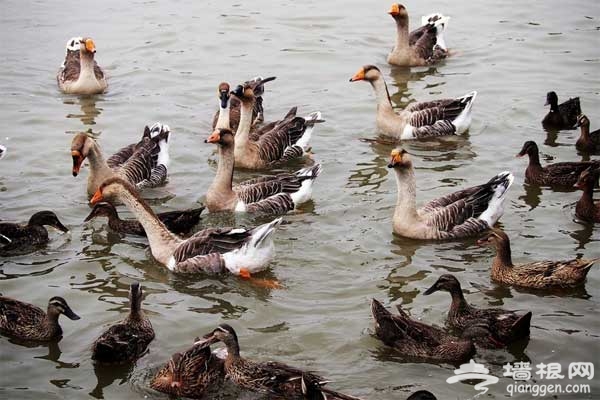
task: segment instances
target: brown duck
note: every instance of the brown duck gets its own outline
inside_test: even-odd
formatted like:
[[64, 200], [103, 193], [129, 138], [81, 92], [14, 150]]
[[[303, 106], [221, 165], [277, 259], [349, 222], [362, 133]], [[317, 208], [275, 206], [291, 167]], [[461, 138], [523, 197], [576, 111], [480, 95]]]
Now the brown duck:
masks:
[[600, 177], [600, 169], [591, 169], [589, 168], [582, 172], [578, 180], [574, 186], [583, 191], [582, 197], [577, 201], [575, 212], [577, 217], [582, 220], [590, 222], [600, 222], [600, 201], [594, 201], [593, 196], [594, 187], [598, 186], [598, 182]]
[[480, 346], [493, 348], [504, 347], [513, 342], [529, 336], [532, 313], [528, 312], [522, 315], [518, 315], [513, 311], [497, 308], [482, 309], [471, 306], [465, 299], [459, 282], [455, 276], [450, 274], [443, 274], [423, 295], [429, 295], [437, 291], [446, 291], [450, 293], [452, 300], [446, 322], [447, 326], [458, 331], [462, 332], [462, 336], [471, 338]]
[[576, 259], [560, 261], [539, 261], [521, 264], [513, 264], [511, 255], [510, 240], [504, 232], [495, 228], [491, 233], [476, 242], [480, 245], [496, 246], [496, 255], [492, 263], [491, 276], [493, 281], [504, 284], [535, 289], [564, 289], [577, 287], [583, 285], [590, 268], [598, 259]]
[[521, 150], [515, 157], [522, 157], [526, 154], [529, 158], [529, 163], [525, 172], [525, 183], [529, 184], [545, 186], [560, 186], [571, 187], [576, 183], [579, 176], [583, 171], [590, 167], [600, 167], [600, 161], [576, 162], [561, 162], [547, 165], [544, 167], [541, 166], [539, 158], [539, 150], [537, 144], [533, 141], [526, 141]]
[[22, 224], [6, 222], [0, 222], [0, 254], [16, 250], [27, 249], [31, 246], [35, 246], [48, 243], [49, 239], [48, 232], [44, 226], [50, 226], [63, 232], [68, 232], [68, 228], [61, 223], [55, 213], [51, 211], [40, 211], [31, 216], [27, 224]]
[[410, 359], [416, 359], [428, 362], [445, 362], [452, 363], [467, 360], [475, 353], [475, 348], [471, 340], [455, 337], [436, 327], [425, 324], [412, 319], [398, 306], [399, 315], [393, 315], [378, 301], [372, 298], [371, 309], [375, 322], [375, 335], [387, 345], [395, 348], [397, 352]]
[[590, 133], [590, 122], [587, 116], [583, 114], [577, 117], [577, 122], [576, 126], [581, 128], [580, 135], [576, 142], [576, 148], [581, 151], [587, 153], [600, 153], [600, 128]]
[[572, 98], [558, 105], [558, 95], [553, 91], [547, 93], [547, 99], [545, 104], [546, 106], [550, 105], [550, 110], [546, 116], [542, 119], [542, 125], [547, 129], [559, 130], [564, 129], [574, 129], [577, 121], [577, 117], [581, 114], [580, 102], [578, 97]]

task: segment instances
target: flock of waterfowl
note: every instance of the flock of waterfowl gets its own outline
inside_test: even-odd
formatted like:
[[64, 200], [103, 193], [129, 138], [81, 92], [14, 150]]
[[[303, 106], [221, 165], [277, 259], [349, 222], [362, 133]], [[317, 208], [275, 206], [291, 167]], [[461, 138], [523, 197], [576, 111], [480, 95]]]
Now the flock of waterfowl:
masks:
[[[313, 184], [323, 170], [318, 162], [293, 172], [262, 176], [233, 185], [234, 168], [264, 171], [292, 160], [305, 160], [314, 126], [324, 121], [319, 111], [300, 117], [295, 106], [280, 120], [264, 124], [263, 97], [266, 83], [276, 79], [258, 77], [231, 88], [228, 83], [220, 83], [217, 90], [219, 109], [213, 120], [214, 131], [204, 141], [216, 145], [219, 160], [216, 175], [207, 192], [204, 207], [156, 214], [140, 195], [143, 189], [162, 185], [168, 177], [170, 128], [160, 122], [145, 127], [141, 139], [106, 158], [96, 139], [87, 133], [76, 134], [70, 143], [74, 178], [80, 174], [84, 161], [88, 159], [87, 193], [93, 208], [85, 221], [106, 216], [110, 230], [147, 237], [152, 256], [172, 272], [189, 274], [230, 273], [248, 279], [267, 267], [273, 256], [273, 235], [283, 218], [253, 228], [225, 227], [196, 230], [205, 206], [211, 212], [245, 212], [281, 216], [310, 199]], [[495, 247], [496, 254], [491, 266], [491, 279], [497, 283], [539, 290], [573, 288], [584, 284], [587, 273], [596, 260], [538, 261], [513, 265], [508, 235], [493, 226], [502, 217], [504, 198], [515, 177], [504, 170], [483, 184], [465, 188], [416, 207], [417, 187], [412, 155], [401, 148], [393, 149], [388, 167], [394, 171], [398, 189], [396, 208], [391, 219], [394, 234], [419, 240], [448, 240], [478, 237], [478, 244]], [[357, 399], [325, 387], [326, 378], [277, 362], [256, 362], [242, 357], [235, 329], [224, 323], [202, 337], [194, 339], [192, 347], [174, 354], [152, 379], [151, 388], [173, 395], [196, 398], [227, 380], [242, 388], [278, 398], [321, 399]], [[405, 358], [431, 362], [459, 362], [472, 357], [478, 347], [502, 348], [530, 335], [531, 312], [518, 313], [501, 309], [474, 308], [465, 300], [459, 280], [452, 274], [442, 275], [424, 295], [447, 290], [452, 298], [447, 320], [448, 331], [411, 318], [399, 306], [395, 316], [374, 298], [371, 304], [376, 336]], [[421, 139], [437, 136], [458, 135], [469, 129], [477, 91], [459, 97], [413, 103], [401, 111], [394, 109], [381, 71], [374, 65], [365, 65], [349, 81], [369, 81], [377, 99], [376, 125], [382, 135], [398, 140]], [[574, 209], [578, 219], [600, 223], [600, 204], [592, 198], [600, 173], [600, 160], [541, 165], [536, 142], [526, 141], [517, 156], [529, 156], [524, 182], [533, 185], [581, 188], [584, 193]], [[91, 346], [91, 358], [102, 365], [133, 362], [145, 354], [156, 333], [142, 309], [142, 286], [136, 282], [129, 287], [130, 313], [126, 319], [109, 327]], [[425, 17], [422, 26], [409, 33], [407, 11], [403, 5], [393, 4], [389, 13], [397, 24], [397, 41], [387, 60], [390, 64], [402, 66], [430, 65], [450, 55], [443, 38], [449, 18], [437, 13]], [[50, 298], [46, 312], [34, 305], [0, 296], [0, 332], [23, 341], [58, 341], [63, 334], [57, 319], [62, 314], [71, 319], [80, 319], [61, 296]], [[104, 92], [108, 85], [105, 74], [95, 60], [96, 46], [91, 38], [72, 38], [67, 42], [65, 59], [57, 75], [58, 88], [66, 93], [91, 95]], [[49, 241], [45, 226], [68, 231], [52, 211], [36, 212], [26, 224], [0, 222], [0, 254], [32, 249]], [[590, 120], [582, 114], [577, 97], [559, 105], [555, 92], [546, 95], [550, 111], [543, 119], [543, 126], [555, 129], [582, 128], [575, 147], [590, 154], [600, 154], [600, 131], [589, 132]], [[116, 207], [123, 204], [135, 215], [136, 220], [121, 220]], [[431, 393], [420, 390], [409, 399], [435, 399]], [[221, 341], [226, 348], [212, 351], [210, 345]], [[7, 149], [0, 145], [0, 159]]]

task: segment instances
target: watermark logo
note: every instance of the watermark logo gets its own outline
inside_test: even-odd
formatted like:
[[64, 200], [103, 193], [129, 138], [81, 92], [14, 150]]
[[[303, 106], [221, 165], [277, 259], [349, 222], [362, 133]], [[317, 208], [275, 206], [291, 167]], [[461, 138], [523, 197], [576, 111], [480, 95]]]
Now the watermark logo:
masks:
[[489, 390], [488, 385], [495, 384], [499, 381], [498, 377], [489, 374], [489, 370], [482, 364], [477, 363], [471, 359], [469, 363], [460, 365], [460, 367], [454, 371], [455, 375], [447, 379], [446, 382], [451, 384], [467, 380], [481, 380], [482, 382], [477, 383], [473, 388], [481, 392], [473, 397], [475, 398], [484, 394]]

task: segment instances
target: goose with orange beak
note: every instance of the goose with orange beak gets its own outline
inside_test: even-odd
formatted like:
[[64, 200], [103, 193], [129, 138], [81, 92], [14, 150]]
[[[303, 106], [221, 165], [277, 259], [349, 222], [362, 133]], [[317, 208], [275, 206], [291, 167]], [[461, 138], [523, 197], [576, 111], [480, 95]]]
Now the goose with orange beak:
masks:
[[65, 93], [74, 94], [94, 94], [103, 93], [107, 87], [107, 83], [105, 73], [95, 60], [96, 47], [94, 41], [90, 38], [82, 38], [74, 37], [67, 42], [65, 59], [58, 72], [57, 77], [58, 88]]

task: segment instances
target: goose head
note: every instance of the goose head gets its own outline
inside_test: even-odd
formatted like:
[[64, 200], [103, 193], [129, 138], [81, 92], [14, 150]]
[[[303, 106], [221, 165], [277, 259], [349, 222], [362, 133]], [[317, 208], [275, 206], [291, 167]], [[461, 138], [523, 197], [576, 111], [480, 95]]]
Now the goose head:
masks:
[[205, 138], [205, 143], [210, 143], [217, 144], [222, 147], [234, 147], [234, 135], [232, 131], [228, 129], [222, 128], [220, 129], [216, 129], [206, 140]]
[[252, 84], [246, 83], [243, 85], [238, 85], [235, 90], [231, 91], [231, 95], [232, 95], [238, 99], [243, 103], [252, 103], [255, 99], [255, 94]]
[[228, 83], [224, 82], [223, 82], [219, 84], [218, 89], [218, 95], [220, 102], [220, 107], [224, 109], [227, 108], [230, 97], [230, 87]]
[[372, 65], [365, 65], [358, 70], [350, 79], [349, 82], [364, 81], [372, 82], [381, 78], [382, 75], [380, 71], [376, 66]]
[[75, 178], [79, 174], [82, 163], [89, 154], [91, 150], [95, 145], [95, 140], [91, 137], [84, 133], [79, 133], [72, 139], [71, 150], [72, 159], [73, 161], [72, 174]]
[[135, 188], [131, 184], [120, 178], [116, 177], [113, 177], [106, 180], [102, 183], [94, 194], [90, 201], [90, 204], [94, 205], [103, 201], [113, 202], [118, 201], [121, 195], [125, 193], [128, 193], [140, 201], [140, 199]]
[[429, 295], [437, 291], [446, 291], [452, 293], [457, 293], [461, 292], [461, 287], [459, 282], [455, 276], [451, 274], [445, 274], [440, 276], [436, 282], [428, 289], [422, 294]]
[[412, 167], [412, 161], [410, 156], [407, 151], [401, 148], [391, 150], [390, 157], [390, 161], [387, 168], [402, 169], [408, 169]]
[[80, 42], [80, 54], [84, 56], [93, 57], [96, 52], [96, 47], [94, 42], [92, 38], [86, 37], [87, 38], [82, 38]]
[[388, 12], [394, 19], [398, 21], [401, 20], [408, 20], [408, 13], [405, 7], [401, 4], [397, 3], [393, 3], [391, 6], [390, 10]]
[[76, 314], [75, 314], [68, 304], [64, 298], [57, 296], [50, 298], [48, 303], [47, 314], [50, 316], [58, 317], [60, 314], [64, 314], [67, 317], [72, 320], [78, 320], [81, 318]]
[[41, 211], [32, 215], [28, 223], [29, 226], [50, 226], [63, 232], [68, 232], [68, 228], [63, 225], [59, 220], [55, 213], [51, 211]]

